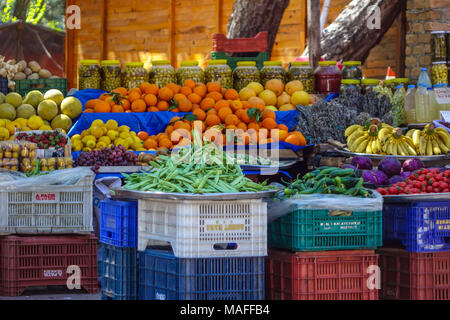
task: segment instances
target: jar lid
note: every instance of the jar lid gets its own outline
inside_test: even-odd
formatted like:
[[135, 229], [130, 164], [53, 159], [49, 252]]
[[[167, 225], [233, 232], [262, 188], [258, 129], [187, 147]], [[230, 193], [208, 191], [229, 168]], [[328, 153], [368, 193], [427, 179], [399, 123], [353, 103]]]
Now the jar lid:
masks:
[[362, 79], [361, 82], [363, 85], [378, 85], [380, 82], [380, 80], [378, 79]]
[[225, 59], [219, 59], [215, 60], [210, 60], [208, 61], [208, 65], [225, 65], [227, 64], [227, 60]]
[[432, 62], [433, 65], [441, 64], [445, 64], [448, 62], [444, 61], [440, 61], [438, 62]]
[[408, 78], [396, 78], [391, 80], [393, 81], [391, 82], [396, 83], [409, 83], [410, 79]]
[[404, 87], [402, 85], [398, 85], [397, 84], [396, 89], [401, 89]]
[[296, 62], [292, 62], [291, 65], [292, 66], [308, 66], [310, 65], [309, 61], [294, 61]]
[[346, 61], [342, 63], [344, 64], [342, 65], [347, 66], [360, 66], [362, 64], [361, 61]]
[[383, 84], [387, 84], [394, 83], [394, 80], [396, 79], [386, 79], [388, 80], [383, 80]]
[[320, 61], [319, 64], [319, 66], [331, 66], [335, 65], [333, 66], [337, 65], [337, 61]]
[[416, 86], [414, 85], [408, 85], [408, 88], [411, 89], [416, 88]]
[[362, 83], [358, 80], [354, 79], [345, 79], [341, 80], [341, 83], [344, 84], [358, 84]]
[[280, 61], [265, 61], [264, 64], [264, 66], [282, 66], [282, 62]]
[[128, 67], [143, 67], [144, 65], [144, 63], [140, 62], [129, 62], [128, 64], [127, 62], [125, 66]]
[[237, 66], [256, 66], [256, 62], [254, 61], [239, 61], [238, 63], [237, 61]]
[[170, 65], [170, 61], [168, 60], [152, 60], [152, 65]]
[[104, 60], [100, 63], [104, 66], [119, 65], [120, 65], [120, 61], [116, 60]]
[[199, 64], [199, 62], [195, 60], [185, 60], [187, 61], [182, 61], [181, 63], [181, 67], [196, 66], [200, 65]]
[[97, 64], [97, 65], [99, 64], [99, 60], [91, 59], [93, 60], [82, 60], [80, 61], [80, 65], [90, 65]]

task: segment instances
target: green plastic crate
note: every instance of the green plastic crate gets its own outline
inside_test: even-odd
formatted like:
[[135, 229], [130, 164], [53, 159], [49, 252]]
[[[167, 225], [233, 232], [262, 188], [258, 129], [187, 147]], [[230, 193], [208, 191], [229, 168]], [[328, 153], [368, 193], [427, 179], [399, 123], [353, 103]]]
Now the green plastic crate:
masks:
[[237, 65], [237, 62], [242, 61], [255, 61], [256, 63], [257, 68], [260, 69], [264, 66], [264, 61], [268, 61], [269, 59], [269, 53], [267, 52], [261, 52], [253, 56], [247, 57], [232, 57], [228, 54], [224, 52], [212, 52], [212, 59], [215, 60], [222, 59], [227, 60], [227, 64], [232, 68], [233, 72]]
[[382, 211], [364, 212], [352, 212], [351, 216], [330, 216], [330, 211], [326, 210], [298, 209], [272, 222], [268, 228], [268, 242], [271, 247], [288, 249], [295, 252], [302, 251], [354, 250], [365, 249], [375, 249], [382, 245]]
[[16, 81], [15, 91], [24, 97], [29, 91], [37, 90], [45, 94], [48, 90], [53, 89], [57, 89], [61, 91], [66, 98], [67, 94], [67, 78], [56, 78], [54, 79], [50, 79], [20, 80]]

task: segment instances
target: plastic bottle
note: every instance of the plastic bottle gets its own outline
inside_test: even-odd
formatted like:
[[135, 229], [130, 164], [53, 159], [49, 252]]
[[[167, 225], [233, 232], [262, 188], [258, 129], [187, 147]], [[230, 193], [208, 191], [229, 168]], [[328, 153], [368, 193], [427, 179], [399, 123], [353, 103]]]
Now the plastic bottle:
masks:
[[421, 84], [425, 86], [427, 88], [432, 87], [432, 83], [429, 76], [428, 77], [427, 68], [422, 68], [421, 71], [421, 73], [418, 80], [418, 84], [421, 85]]
[[429, 104], [428, 91], [426, 86], [422, 84], [419, 84], [419, 88], [416, 91], [415, 95], [415, 99], [416, 119], [417, 123], [425, 123], [429, 121], [428, 116], [427, 118], [429, 111]]
[[416, 89], [415, 85], [409, 85], [405, 97], [405, 106], [406, 120], [407, 124], [411, 124], [416, 122], [415, 96], [416, 90]]

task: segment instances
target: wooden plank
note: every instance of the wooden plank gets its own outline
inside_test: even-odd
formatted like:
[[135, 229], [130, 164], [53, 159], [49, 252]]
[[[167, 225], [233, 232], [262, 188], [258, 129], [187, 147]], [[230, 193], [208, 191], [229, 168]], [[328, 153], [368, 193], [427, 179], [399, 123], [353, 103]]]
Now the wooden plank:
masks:
[[320, 27], [320, 2], [313, 0], [307, 0], [308, 25], [308, 38], [309, 58], [312, 65], [315, 70], [321, 57], [321, 47], [320, 42], [321, 38]]
[[402, 7], [401, 12], [397, 20], [396, 24], [398, 24], [397, 31], [397, 51], [396, 49], [397, 55], [397, 60], [396, 64], [397, 70], [397, 77], [405, 77], [405, 69], [406, 47], [406, 43], [407, 23], [406, 13], [407, 9], [406, 1], [402, 1]]
[[176, 1], [174, 0], [170, 0], [169, 9], [169, 45], [168, 49], [169, 55], [169, 60], [173, 66], [176, 62], [176, 57], [175, 53], [176, 49], [175, 32], [176, 9]]
[[101, 0], [100, 21], [101, 19], [100, 40], [100, 55], [99, 60], [105, 60], [106, 55], [107, 37], [107, 32], [106, 34], [107, 26], [107, 16], [108, 4], [108, 0]]

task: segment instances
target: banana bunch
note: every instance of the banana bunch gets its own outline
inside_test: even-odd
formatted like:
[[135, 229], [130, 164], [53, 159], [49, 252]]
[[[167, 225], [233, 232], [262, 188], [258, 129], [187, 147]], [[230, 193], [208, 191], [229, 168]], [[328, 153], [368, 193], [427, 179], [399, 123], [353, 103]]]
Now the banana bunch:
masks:
[[447, 154], [450, 150], [450, 134], [443, 128], [435, 128], [434, 124], [429, 124], [425, 126], [423, 131], [415, 129], [411, 130], [406, 135], [411, 138], [414, 144], [419, 155], [429, 156], [436, 155]]
[[395, 129], [391, 127], [385, 127], [380, 130], [378, 136], [379, 141], [382, 147], [383, 152], [388, 155], [403, 156], [417, 156], [417, 151], [416, 146], [411, 138], [403, 135], [402, 129], [398, 128]]
[[351, 152], [359, 153], [374, 154], [379, 154], [382, 150], [382, 146], [378, 138], [379, 128], [377, 124], [371, 124], [367, 130], [364, 126], [355, 125], [351, 126], [346, 130], [345, 135], [347, 138], [347, 146]]

